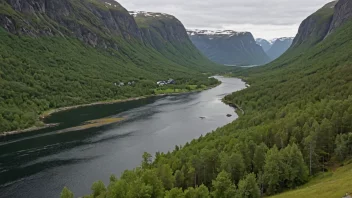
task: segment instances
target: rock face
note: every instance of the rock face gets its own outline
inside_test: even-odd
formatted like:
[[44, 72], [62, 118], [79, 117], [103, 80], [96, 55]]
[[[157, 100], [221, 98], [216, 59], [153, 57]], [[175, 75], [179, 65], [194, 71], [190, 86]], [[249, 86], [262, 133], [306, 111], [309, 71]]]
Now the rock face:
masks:
[[[0, 12], [0, 25], [13, 34], [17, 34], [35, 36], [50, 36], [54, 35], [63, 36], [74, 36], [84, 42], [93, 46], [111, 46], [117, 48], [116, 43], [112, 42], [114, 36], [121, 36], [127, 39], [141, 39], [140, 33], [139, 29], [132, 16], [119, 4], [112, 0], [98, 0], [94, 1], [84, 0], [80, 1], [66, 0], [6, 0], [1, 6], [7, 11]], [[14, 12], [10, 12], [12, 8]]]
[[281, 56], [281, 55], [288, 50], [291, 45], [293, 40], [293, 37], [285, 37], [281, 38], [275, 39], [272, 45], [268, 51], [266, 51], [266, 52], [271, 59], [272, 60], [274, 60]]
[[295, 48], [300, 46], [307, 47], [314, 45], [325, 39], [327, 37], [338, 28], [345, 24], [349, 20], [352, 18], [352, 0], [341, 0], [337, 1], [333, 1], [327, 4], [316, 12], [304, 20], [301, 24], [298, 33], [295, 38], [290, 48]]
[[[194, 61], [198, 61], [200, 56], [206, 60], [206, 59], [192, 43], [188, 36], [185, 28], [181, 22], [175, 17], [171, 15], [163, 13], [158, 13], [138, 11], [130, 11], [131, 16], [133, 16], [140, 30], [141, 36], [143, 41], [145, 45], [150, 46], [154, 48], [168, 59], [176, 62], [176, 57], [179, 59], [181, 56], [183, 60]], [[211, 63], [211, 61], [207, 59], [207, 64]]]
[[329, 3], [315, 13], [306, 18], [301, 24], [299, 28], [298, 33], [293, 41], [292, 46], [293, 48], [299, 46], [304, 45], [308, 47], [314, 45], [319, 42], [323, 40], [327, 34], [329, 30], [333, 15], [334, 11], [334, 8], [337, 2], [335, 1], [330, 3]]
[[328, 34], [332, 33], [335, 30], [342, 25], [347, 21], [352, 18], [352, 1], [350, 0], [339, 0], [336, 5], [335, 8], [334, 14], [332, 20], [329, 30]]
[[220, 64], [231, 65], [260, 65], [269, 62], [269, 58], [264, 51], [255, 41], [252, 34], [248, 32], [237, 32], [230, 30], [220, 31], [198, 30], [187, 30], [188, 34], [191, 40], [196, 47], [206, 56], [211, 60], [215, 62]]
[[141, 31], [141, 35], [147, 43], [157, 48], [163, 47], [163, 43], [160, 43], [160, 41], [177, 42], [190, 42], [189, 38], [188, 38], [186, 30], [181, 22], [176, 18], [174, 16], [162, 13], [145, 12], [139, 11], [138, 12], [134, 11], [130, 11], [130, 13], [135, 19], [137, 24]]

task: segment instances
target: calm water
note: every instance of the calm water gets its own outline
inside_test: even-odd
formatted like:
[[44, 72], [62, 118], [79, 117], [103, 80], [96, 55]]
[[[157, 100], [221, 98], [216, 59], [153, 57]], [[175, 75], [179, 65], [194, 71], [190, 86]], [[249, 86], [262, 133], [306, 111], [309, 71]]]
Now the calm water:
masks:
[[[91, 106], [58, 113], [46, 119], [47, 123], [61, 123], [58, 127], [43, 130], [10, 137], [0, 140], [0, 197], [19, 198], [17, 197], [45, 198], [58, 197], [63, 187], [67, 186], [78, 196], [89, 194], [91, 185], [94, 181], [102, 180], [107, 184], [111, 174], [120, 175], [123, 170], [134, 168], [140, 164], [142, 154], [146, 151], [152, 153], [159, 151], [166, 152], [173, 149], [176, 145], [180, 145], [229, 123], [237, 118], [234, 109], [222, 103], [221, 98], [230, 93], [245, 88], [245, 83], [238, 79], [216, 77], [223, 82], [220, 86], [203, 92], [173, 96], [157, 97], [117, 104]], [[125, 121], [102, 127], [64, 133], [58, 133], [59, 130], [77, 126], [86, 121], [108, 117], [126, 117]], [[229, 119], [226, 114], [234, 114]]]

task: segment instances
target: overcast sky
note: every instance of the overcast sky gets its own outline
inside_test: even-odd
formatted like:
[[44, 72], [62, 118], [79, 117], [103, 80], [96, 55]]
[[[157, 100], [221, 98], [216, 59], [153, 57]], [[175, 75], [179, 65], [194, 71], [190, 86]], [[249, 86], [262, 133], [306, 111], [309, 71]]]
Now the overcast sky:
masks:
[[213, 30], [222, 29], [229, 29], [237, 31], [249, 31], [253, 33], [254, 37], [270, 39], [280, 37], [296, 36], [297, 31], [300, 23], [308, 16], [324, 5], [333, 0], [116, 0], [129, 10], [157, 12], [161, 12], [171, 14], [175, 16], [189, 29], [209, 29]]

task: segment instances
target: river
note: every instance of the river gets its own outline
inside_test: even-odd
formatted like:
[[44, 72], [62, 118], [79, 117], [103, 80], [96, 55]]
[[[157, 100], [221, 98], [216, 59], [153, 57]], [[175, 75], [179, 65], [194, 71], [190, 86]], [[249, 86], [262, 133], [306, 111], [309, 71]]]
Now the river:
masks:
[[[234, 121], [237, 117], [233, 109], [220, 101], [226, 95], [245, 88], [245, 83], [239, 79], [233, 78], [215, 77], [221, 80], [222, 84], [212, 89], [197, 93], [193, 93], [171, 96], [155, 97], [121, 103], [91, 106], [74, 109], [54, 114], [46, 119], [45, 123], [61, 123], [56, 127], [7, 137], [0, 141], [0, 197], [18, 198], [22, 197], [37, 198], [45, 198], [58, 197], [63, 187], [66, 186], [73, 191], [76, 197], [89, 194], [91, 185], [94, 181], [101, 180], [107, 184], [111, 174], [120, 175], [125, 169], [132, 169], [140, 164], [142, 155], [145, 151], [153, 154], [158, 151], [165, 152], [172, 150], [177, 145], [182, 145], [209, 132]], [[69, 132], [63, 132], [61, 130], [78, 126], [87, 121], [107, 117], [122, 117], [126, 119], [121, 122], [99, 127]], [[232, 114], [232, 117], [227, 117], [226, 114]]]

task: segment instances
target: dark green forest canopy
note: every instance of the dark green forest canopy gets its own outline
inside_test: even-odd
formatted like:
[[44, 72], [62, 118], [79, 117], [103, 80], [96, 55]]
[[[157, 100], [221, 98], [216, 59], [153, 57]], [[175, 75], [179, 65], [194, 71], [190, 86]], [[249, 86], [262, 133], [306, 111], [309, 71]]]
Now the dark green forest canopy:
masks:
[[308, 48], [292, 48], [285, 54], [275, 61], [263, 67], [237, 71], [236, 75], [245, 79], [252, 86], [244, 90], [231, 94], [224, 99], [227, 103], [241, 107], [245, 113], [236, 121], [183, 146], [176, 146], [174, 151], [167, 153], [157, 153], [154, 158], [148, 153], [144, 153], [141, 167], [129, 171], [125, 171], [118, 180], [113, 175], [107, 188], [101, 181], [96, 183], [92, 186], [93, 194], [86, 197], [211, 197], [220, 198], [260, 197], [261, 193], [268, 195], [276, 194], [287, 189], [292, 189], [307, 182], [310, 177], [322, 171], [327, 171], [331, 165], [342, 164], [352, 157], [352, 79], [351, 75], [352, 69], [352, 22], [351, 20], [320, 42]]

